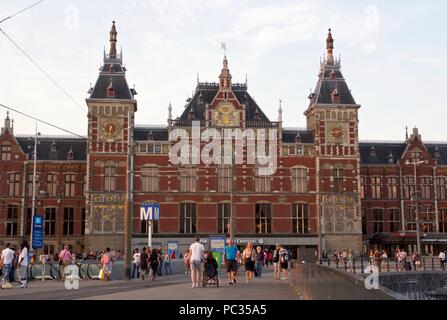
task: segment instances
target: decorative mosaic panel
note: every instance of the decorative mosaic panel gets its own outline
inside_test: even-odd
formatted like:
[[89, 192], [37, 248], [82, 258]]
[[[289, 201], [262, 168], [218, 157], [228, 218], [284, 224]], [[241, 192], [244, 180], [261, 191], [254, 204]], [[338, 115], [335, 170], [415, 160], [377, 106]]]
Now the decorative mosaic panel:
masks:
[[322, 199], [322, 233], [328, 234], [329, 233], [361, 233], [361, 220], [359, 215], [355, 196], [349, 195], [325, 195]]

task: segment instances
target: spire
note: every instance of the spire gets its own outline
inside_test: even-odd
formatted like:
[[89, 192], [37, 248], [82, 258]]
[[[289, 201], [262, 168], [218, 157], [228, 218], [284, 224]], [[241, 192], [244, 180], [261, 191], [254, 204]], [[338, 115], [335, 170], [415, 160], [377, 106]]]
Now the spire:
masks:
[[334, 44], [334, 40], [332, 36], [331, 29], [329, 28], [328, 36], [326, 42], [327, 46], [326, 44], [327, 55], [326, 60], [327, 64], [332, 65], [334, 64], [334, 58], [333, 54]]
[[113, 21], [113, 24], [111, 28], [110, 35], [110, 47], [109, 58], [112, 59], [116, 59], [117, 57], [117, 51], [116, 47], [117, 41], [117, 33], [115, 25], [115, 21]]
[[409, 138], [408, 131], [408, 126], [405, 127], [406, 133], [406, 140], [410, 139]]
[[225, 54], [223, 61], [223, 67], [221, 73], [219, 77], [219, 83], [220, 89], [231, 89], [231, 81], [232, 77], [228, 68], [228, 61], [226, 56]]
[[278, 118], [278, 121], [281, 122], [283, 121], [282, 118], [283, 111], [282, 106], [282, 100], [279, 100]]
[[2, 135], [3, 134], [7, 132], [11, 134], [13, 134], [13, 127], [11, 125], [11, 121], [9, 117], [9, 111], [7, 111], [7, 113], [6, 117], [4, 121], [4, 126], [1, 131]]

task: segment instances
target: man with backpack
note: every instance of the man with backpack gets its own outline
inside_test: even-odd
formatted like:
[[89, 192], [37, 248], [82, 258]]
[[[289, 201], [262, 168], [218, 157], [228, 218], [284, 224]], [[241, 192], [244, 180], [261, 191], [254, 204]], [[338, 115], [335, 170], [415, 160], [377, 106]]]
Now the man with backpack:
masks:
[[276, 247], [274, 251], [273, 252], [272, 258], [274, 266], [274, 272], [275, 280], [279, 280], [280, 278], [280, 255], [279, 255], [281, 248], [280, 249], [280, 244], [276, 244]]
[[288, 265], [290, 257], [289, 254], [288, 250], [283, 247], [283, 245], [280, 245], [279, 256], [280, 269], [283, 275], [284, 276], [280, 279], [283, 280], [287, 280], [288, 278]]

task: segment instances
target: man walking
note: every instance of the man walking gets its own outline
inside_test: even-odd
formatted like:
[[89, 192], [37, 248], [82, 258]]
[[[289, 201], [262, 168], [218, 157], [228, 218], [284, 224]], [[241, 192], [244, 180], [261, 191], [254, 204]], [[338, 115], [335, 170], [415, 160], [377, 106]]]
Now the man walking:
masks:
[[1, 256], [1, 264], [3, 267], [3, 272], [2, 287], [5, 286], [10, 286], [9, 281], [14, 259], [14, 252], [10, 247], [10, 243], [7, 243], [7, 244], [4, 250], [2, 251]]
[[133, 257], [132, 274], [132, 279], [135, 278], [139, 278], [140, 270], [140, 255], [139, 250], [137, 247], [134, 251]]
[[441, 251], [438, 257], [439, 257], [441, 269], [444, 271], [445, 271], [445, 267], [446, 257], [445, 251]]
[[75, 261], [75, 260], [68, 248], [69, 248], [68, 245], [65, 245], [63, 250], [60, 252], [59, 257], [60, 265], [62, 266], [63, 270], [62, 269], [63, 281], [66, 278], [65, 271], [68, 265]]
[[280, 245], [280, 249], [279, 253], [280, 261], [279, 259], [280, 265], [280, 270], [281, 270], [283, 275], [281, 278], [281, 280], [287, 280], [288, 278], [288, 271], [289, 257], [290, 259], [288, 250], [285, 249], [283, 245]]
[[201, 237], [197, 236], [195, 238], [195, 242], [190, 246], [189, 253], [189, 257], [191, 268], [191, 272], [192, 288], [194, 288], [199, 287], [201, 270], [201, 264], [203, 260], [204, 252], [205, 251], [204, 247], [200, 242], [200, 238]]
[[227, 271], [229, 283], [231, 285], [236, 282], [237, 262], [239, 259], [239, 252], [237, 248], [233, 243], [233, 239], [229, 239], [228, 242], [228, 246], [225, 247], [224, 258], [224, 262], [227, 268]]
[[19, 254], [18, 263], [19, 272], [21, 283], [20, 288], [27, 288], [28, 273], [29, 255], [29, 251], [28, 247], [29, 247], [28, 241], [24, 240], [21, 245], [21, 249]]

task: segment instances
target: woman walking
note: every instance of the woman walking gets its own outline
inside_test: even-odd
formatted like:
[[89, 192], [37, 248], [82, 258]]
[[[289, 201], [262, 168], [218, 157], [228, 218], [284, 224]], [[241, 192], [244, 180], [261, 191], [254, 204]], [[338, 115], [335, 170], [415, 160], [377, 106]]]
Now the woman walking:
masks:
[[19, 254], [18, 263], [19, 275], [21, 282], [20, 288], [27, 288], [28, 269], [29, 257], [29, 251], [28, 247], [29, 247], [28, 241], [24, 240], [21, 245], [21, 249]]
[[106, 248], [106, 252], [102, 255], [101, 260], [101, 265], [103, 272], [104, 278], [103, 278], [105, 282], [108, 282], [110, 279], [111, 274], [112, 270], [112, 264], [114, 263], [112, 257], [111, 251], [110, 248]]
[[154, 281], [156, 280], [157, 272], [159, 267], [160, 261], [160, 251], [156, 249], [153, 249], [151, 252], [149, 259], [150, 261], [150, 266], [152, 270], [152, 281]]
[[[148, 264], [149, 258], [149, 257], [146, 251], [146, 249], [144, 246], [140, 255], [140, 275], [142, 280], [144, 280], [145, 277], [148, 272], [148, 268], [149, 262]], [[149, 250], [150, 252], [150, 247]]]
[[248, 284], [252, 279], [254, 274], [255, 266], [255, 262], [256, 256], [255, 251], [251, 242], [248, 242], [246, 247], [242, 254], [245, 266], [246, 276], [246, 284]]

